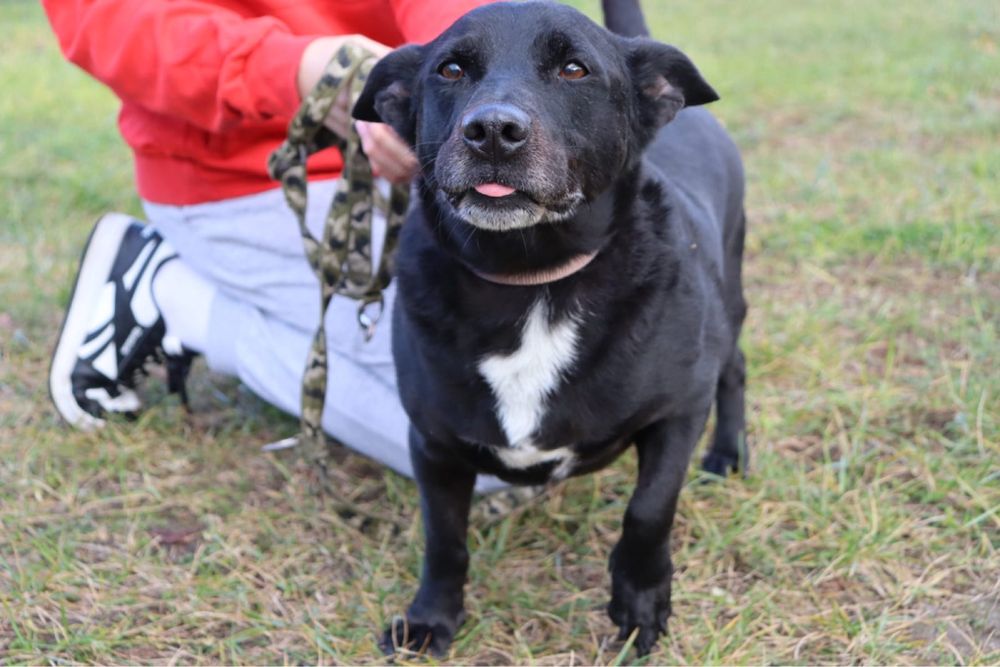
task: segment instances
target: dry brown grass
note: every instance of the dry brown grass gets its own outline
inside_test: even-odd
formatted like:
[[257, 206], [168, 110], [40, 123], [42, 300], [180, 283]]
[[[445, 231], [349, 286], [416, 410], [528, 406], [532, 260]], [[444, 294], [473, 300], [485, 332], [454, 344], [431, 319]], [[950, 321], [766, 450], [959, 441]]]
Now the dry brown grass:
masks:
[[[710, 485], [693, 479], [682, 496], [673, 547], [676, 572], [671, 632], [647, 663], [1000, 664], [1000, 226], [1000, 128], [995, 60], [997, 9], [986, 1], [946, 6], [922, 1], [904, 6], [740, 6], [681, 2], [646, 6], [656, 28], [690, 51], [727, 98], [717, 109], [745, 149], [750, 180], [747, 291], [752, 305], [744, 342], [750, 364], [751, 476]], [[135, 663], [146, 664], [385, 663], [375, 646], [376, 630], [403, 608], [415, 587], [422, 541], [412, 483], [349, 455], [335, 468], [337, 493], [319, 495], [314, 473], [289, 454], [265, 455], [258, 447], [296, 428], [231, 381], [195, 369], [192, 416], [185, 415], [155, 377], [145, 386], [149, 407], [138, 422], [115, 424], [98, 434], [71, 433], [57, 422], [45, 396], [46, 364], [78, 250], [94, 215], [111, 208], [134, 209], [126, 155], [115, 136], [111, 97], [60, 62], [34, 3], [1, 5], [0, 89], [22, 92], [0, 100], [0, 529], [0, 663]], [[569, 481], [507, 517], [474, 525], [467, 619], [448, 662], [479, 664], [615, 664], [631, 661], [603, 610], [609, 592], [606, 565], [635, 473], [632, 457], [597, 475]]]

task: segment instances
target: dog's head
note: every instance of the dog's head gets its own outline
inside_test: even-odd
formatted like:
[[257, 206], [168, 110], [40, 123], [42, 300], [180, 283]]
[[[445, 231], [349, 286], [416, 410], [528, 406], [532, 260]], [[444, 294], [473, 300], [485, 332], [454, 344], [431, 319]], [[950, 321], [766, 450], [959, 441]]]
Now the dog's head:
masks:
[[420, 162], [424, 186], [466, 223], [480, 229], [500, 232], [571, 219], [583, 203], [592, 201], [635, 164], [647, 142], [683, 107], [711, 102], [718, 97], [685, 55], [675, 48], [643, 38], [623, 38], [605, 30], [574, 9], [553, 3], [492, 3], [468, 13], [434, 41], [422, 46], [408, 45], [388, 55], [375, 66], [353, 111], [357, 119], [387, 122], [413, 146]]

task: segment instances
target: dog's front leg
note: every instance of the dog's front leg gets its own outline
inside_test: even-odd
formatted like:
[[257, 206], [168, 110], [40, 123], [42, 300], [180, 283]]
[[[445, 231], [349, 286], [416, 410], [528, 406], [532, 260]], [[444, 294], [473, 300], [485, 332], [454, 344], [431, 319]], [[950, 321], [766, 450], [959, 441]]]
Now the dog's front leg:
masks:
[[469, 558], [466, 542], [469, 510], [476, 476], [474, 471], [451, 460], [436, 457], [428, 442], [411, 426], [410, 433], [411, 458], [420, 492], [425, 538], [425, 556], [419, 589], [407, 612], [405, 623], [399, 618], [385, 631], [382, 641], [382, 650], [391, 654], [397, 647], [405, 647], [415, 651], [428, 651], [440, 657], [446, 653], [458, 628], [465, 618], [463, 598]]
[[663, 420], [646, 427], [635, 436], [639, 462], [638, 481], [624, 518], [622, 536], [612, 552], [609, 567], [612, 578], [612, 597], [608, 609], [609, 616], [620, 628], [619, 639], [625, 639], [638, 627], [635, 646], [639, 655], [647, 655], [665, 629], [671, 611], [670, 600], [672, 568], [669, 550], [669, 536], [680, 492], [692, 452], [705, 424], [707, 412], [701, 415]]

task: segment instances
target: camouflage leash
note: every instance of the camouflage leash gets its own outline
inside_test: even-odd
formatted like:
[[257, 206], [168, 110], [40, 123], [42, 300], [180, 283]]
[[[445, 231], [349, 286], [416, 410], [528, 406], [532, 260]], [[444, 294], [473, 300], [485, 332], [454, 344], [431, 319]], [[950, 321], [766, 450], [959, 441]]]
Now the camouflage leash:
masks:
[[[326, 477], [329, 443], [321, 424], [327, 385], [327, 347], [324, 320], [331, 299], [337, 294], [359, 300], [358, 322], [369, 339], [383, 310], [382, 292], [388, 285], [393, 274], [395, 250], [408, 202], [409, 191], [406, 185], [393, 185], [388, 199], [376, 188], [369, 161], [361, 149], [360, 138], [352, 126], [350, 137], [340, 137], [323, 124], [343, 87], [349, 87], [351, 106], [358, 99], [376, 57], [365, 49], [349, 44], [341, 47], [329, 64], [319, 82], [306, 98], [290, 124], [287, 139], [269, 158], [268, 167], [270, 175], [281, 182], [286, 199], [297, 218], [307, 258], [321, 285], [320, 321], [307, 361], [303, 380], [300, 435], [266, 446], [270, 451], [300, 444], [306, 458], [317, 465]], [[306, 223], [307, 197], [307, 160], [310, 155], [330, 147], [339, 148], [344, 163], [320, 242], [311, 234]], [[372, 255], [372, 221], [376, 209], [386, 217], [387, 228], [380, 262], [374, 261]]]

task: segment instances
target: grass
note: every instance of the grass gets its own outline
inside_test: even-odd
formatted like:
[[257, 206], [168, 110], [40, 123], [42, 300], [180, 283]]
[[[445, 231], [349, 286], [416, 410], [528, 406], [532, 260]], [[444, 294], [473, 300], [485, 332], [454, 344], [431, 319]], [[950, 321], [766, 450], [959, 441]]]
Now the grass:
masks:
[[[991, 0], [819, 3], [646, 0], [655, 34], [684, 48], [724, 97], [715, 108], [744, 150], [749, 178], [747, 289], [752, 308], [743, 340], [750, 366], [749, 416], [754, 468], [748, 480], [689, 486], [682, 495], [673, 548], [677, 566], [671, 631], [649, 663], [999, 663], [1000, 659], [1000, 88], [1000, 8]], [[36, 2], [12, 0], [0, 8], [0, 337], [0, 663], [381, 663], [374, 631], [404, 606], [416, 583], [421, 544], [413, 483], [350, 456], [337, 467], [338, 494], [318, 494], [310, 470], [292, 458], [262, 454], [258, 445], [294, 431], [295, 425], [231, 382], [196, 369], [193, 416], [186, 417], [155, 376], [147, 385], [148, 409], [136, 423], [115, 424], [98, 434], [75, 433], [59, 424], [45, 394], [47, 362], [80, 249], [94, 217], [109, 209], [140, 212], [131, 185], [129, 157], [115, 130], [116, 103], [107, 91], [62, 61]], [[541, 502], [473, 529], [468, 618], [448, 661], [468, 663], [602, 664], [629, 661], [602, 609], [609, 595], [605, 559], [618, 534], [635, 464], [628, 456], [599, 475], [567, 481]]]

